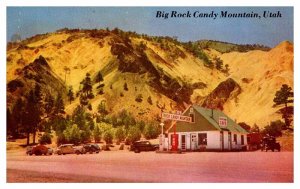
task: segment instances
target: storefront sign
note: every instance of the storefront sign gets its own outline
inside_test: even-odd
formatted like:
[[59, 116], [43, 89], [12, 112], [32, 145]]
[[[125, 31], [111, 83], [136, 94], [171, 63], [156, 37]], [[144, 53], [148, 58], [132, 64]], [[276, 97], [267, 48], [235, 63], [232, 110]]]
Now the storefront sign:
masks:
[[162, 114], [162, 118], [168, 120], [166, 119], [178, 121], [188, 122], [192, 122], [192, 118], [188, 116], [184, 116], [180, 115], [167, 113], [163, 112]]
[[227, 118], [225, 117], [219, 117], [219, 126], [222, 127], [227, 127]]

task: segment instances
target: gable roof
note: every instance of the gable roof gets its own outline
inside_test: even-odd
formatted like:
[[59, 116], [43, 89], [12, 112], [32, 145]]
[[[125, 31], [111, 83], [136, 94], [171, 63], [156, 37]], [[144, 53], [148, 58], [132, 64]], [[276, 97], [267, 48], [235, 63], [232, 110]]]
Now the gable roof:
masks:
[[[195, 123], [187, 123], [179, 122], [177, 123], [179, 132], [205, 131], [205, 130], [209, 131], [210, 130], [224, 131], [228, 131], [236, 133], [241, 133], [245, 134], [249, 133], [236, 123], [229, 117], [221, 111], [213, 109], [213, 117], [212, 115], [212, 111], [211, 109], [207, 109], [196, 105], [191, 105], [193, 106], [188, 107], [188, 109], [184, 111], [183, 115], [187, 115], [189, 114], [187, 110], [191, 108], [195, 109], [194, 110], [195, 119]], [[220, 127], [218, 122], [219, 118], [220, 117], [226, 117], [227, 119], [227, 126], [225, 127]], [[200, 118], [202, 122], [206, 122], [206, 124], [204, 123], [199, 124], [199, 120]], [[173, 123], [172, 125], [168, 130], [169, 132], [174, 125]], [[195, 115], [198, 114], [200, 115]]]

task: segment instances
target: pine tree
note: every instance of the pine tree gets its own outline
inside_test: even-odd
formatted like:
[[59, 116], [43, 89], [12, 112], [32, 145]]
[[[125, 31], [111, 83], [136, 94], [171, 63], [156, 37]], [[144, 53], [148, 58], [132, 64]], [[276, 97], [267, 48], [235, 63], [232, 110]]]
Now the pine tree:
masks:
[[82, 92], [86, 95], [84, 96], [89, 97], [89, 94], [92, 94], [92, 84], [91, 80], [90, 75], [91, 74], [87, 73], [85, 79], [80, 83], [83, 85], [82, 90]]
[[45, 98], [45, 104], [44, 106], [46, 117], [52, 117], [53, 115], [54, 105], [55, 101], [54, 103], [54, 98], [51, 94], [47, 94]]
[[99, 71], [97, 75], [96, 76], [96, 82], [100, 84], [103, 80], [104, 81], [103, 77], [100, 71]]
[[275, 94], [275, 99], [274, 97], [273, 101], [275, 104], [276, 105], [280, 105], [284, 104], [285, 106], [284, 111], [282, 111], [282, 116], [285, 122], [285, 126], [288, 127], [290, 126], [291, 121], [292, 113], [288, 111], [288, 103], [292, 103], [293, 101], [293, 99], [290, 99], [294, 97], [294, 95], [292, 91], [292, 88], [285, 84], [283, 84], [280, 90], [278, 90]]
[[219, 57], [215, 57], [214, 59], [215, 63], [215, 66], [217, 70], [222, 70], [223, 68], [223, 62]]
[[70, 105], [71, 103], [75, 98], [74, 99], [74, 94], [72, 86], [69, 86], [69, 90], [67, 95], [69, 100]]
[[61, 93], [58, 93], [56, 100], [55, 98], [54, 109], [54, 115], [56, 116], [60, 114], [64, 114], [65, 112], [64, 110], [65, 106], [64, 108], [64, 103], [63, 98]]

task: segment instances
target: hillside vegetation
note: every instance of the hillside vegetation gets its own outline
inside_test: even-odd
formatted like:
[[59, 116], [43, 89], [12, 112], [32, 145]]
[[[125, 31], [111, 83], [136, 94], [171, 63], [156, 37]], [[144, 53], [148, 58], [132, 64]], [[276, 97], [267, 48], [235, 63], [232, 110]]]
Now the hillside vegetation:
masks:
[[[257, 124], [262, 128], [272, 120], [281, 119], [281, 115], [277, 113], [282, 107], [274, 105], [273, 99], [276, 91], [280, 89], [281, 85], [286, 84], [293, 88], [293, 43], [283, 42], [272, 49], [261, 45], [238, 45], [220, 42], [202, 41], [185, 43], [179, 42], [176, 38], [149, 36], [132, 32], [125, 32], [116, 28], [112, 30], [96, 30], [62, 29], [52, 33], [37, 35], [17, 43], [9, 43], [7, 49], [7, 99], [8, 111], [12, 111], [19, 99], [26, 100], [30, 91], [38, 85], [41, 89], [41, 103], [46, 105], [46, 97], [50, 95], [55, 99], [61, 94], [64, 105], [64, 116], [71, 116], [81, 105], [85, 106], [88, 117], [93, 123], [101, 113], [101, 119], [111, 123], [118, 116], [124, 112], [135, 120], [133, 124], [141, 122], [159, 122], [161, 111], [183, 110], [190, 104], [195, 103], [203, 106], [217, 108], [222, 110], [238, 122], [245, 122], [251, 125]], [[120, 124], [124, 126], [124, 120], [119, 120]], [[74, 94], [70, 99], [70, 92]], [[47, 115], [44, 120], [48, 120]]]

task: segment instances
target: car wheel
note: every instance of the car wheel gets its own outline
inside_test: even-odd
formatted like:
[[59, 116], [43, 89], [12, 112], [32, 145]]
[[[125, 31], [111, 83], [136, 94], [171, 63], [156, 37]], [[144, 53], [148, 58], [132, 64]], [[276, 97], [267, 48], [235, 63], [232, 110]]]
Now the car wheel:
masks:
[[100, 151], [96, 151], [97, 155], [99, 152]]
[[78, 155], [81, 153], [77, 150], [75, 153]]
[[52, 153], [48, 154], [51, 155], [52, 155]]
[[41, 151], [37, 150], [35, 153], [36, 156], [38, 156], [42, 155]]
[[135, 149], [134, 151], [135, 153], [139, 153], [141, 152], [137, 149]]
[[30, 153], [28, 154], [31, 156], [34, 154]]
[[56, 153], [59, 155], [63, 154], [59, 151]]

